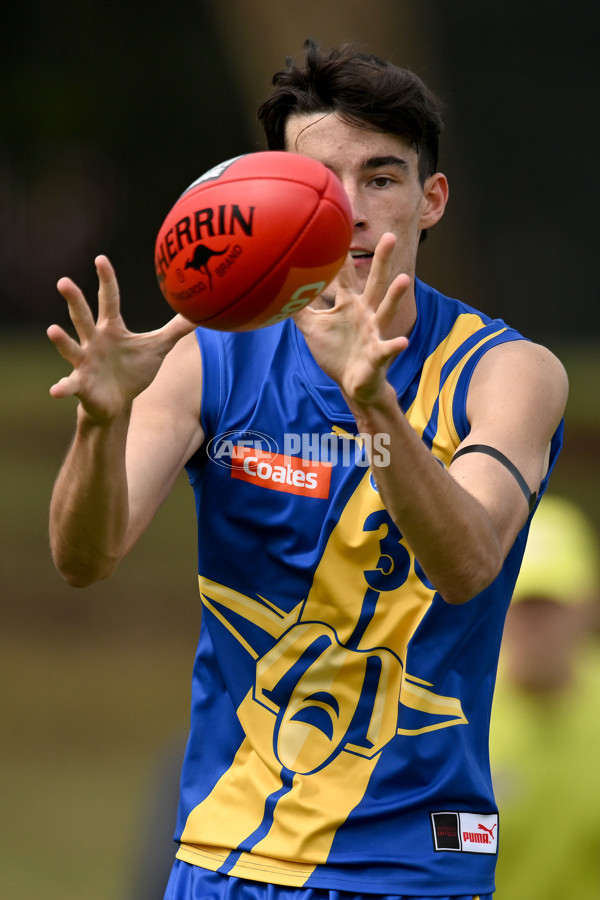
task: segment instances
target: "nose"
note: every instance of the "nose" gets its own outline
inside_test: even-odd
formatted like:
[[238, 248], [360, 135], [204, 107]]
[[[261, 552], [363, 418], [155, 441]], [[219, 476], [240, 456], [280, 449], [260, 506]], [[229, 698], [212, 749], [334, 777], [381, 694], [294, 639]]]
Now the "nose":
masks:
[[354, 228], [362, 229], [366, 228], [368, 220], [364, 204], [364, 200], [357, 185], [352, 181], [348, 179], [342, 181], [343, 186], [349, 199], [351, 208]]

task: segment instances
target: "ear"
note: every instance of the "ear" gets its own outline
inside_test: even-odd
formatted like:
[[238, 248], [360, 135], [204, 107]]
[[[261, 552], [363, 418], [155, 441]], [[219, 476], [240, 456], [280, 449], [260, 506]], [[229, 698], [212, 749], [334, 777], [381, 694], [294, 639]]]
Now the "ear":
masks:
[[423, 189], [423, 212], [420, 222], [420, 226], [422, 230], [429, 228], [436, 224], [443, 216], [449, 193], [448, 182], [446, 176], [438, 172], [426, 179]]

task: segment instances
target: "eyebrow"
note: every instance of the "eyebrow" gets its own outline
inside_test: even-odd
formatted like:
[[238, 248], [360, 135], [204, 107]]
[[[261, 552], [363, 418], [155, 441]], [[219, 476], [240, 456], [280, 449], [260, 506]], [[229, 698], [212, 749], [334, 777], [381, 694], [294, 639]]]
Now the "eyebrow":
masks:
[[376, 156], [365, 159], [361, 164], [361, 169], [366, 170], [379, 168], [392, 167], [407, 171], [409, 168], [408, 162], [402, 158], [392, 155], [387, 155], [385, 156]]

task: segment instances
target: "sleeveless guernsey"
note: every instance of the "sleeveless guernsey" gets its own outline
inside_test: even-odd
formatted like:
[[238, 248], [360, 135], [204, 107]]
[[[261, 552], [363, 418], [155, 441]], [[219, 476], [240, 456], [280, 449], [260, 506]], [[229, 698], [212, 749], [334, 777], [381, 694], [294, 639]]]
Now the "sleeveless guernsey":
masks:
[[[489, 719], [502, 627], [524, 548], [528, 525], [521, 531], [498, 577], [486, 590], [462, 606], [449, 606], [433, 589], [414, 554], [384, 508], [367, 463], [365, 444], [337, 386], [319, 369], [294, 323], [288, 321], [261, 331], [235, 334], [197, 330], [203, 365], [202, 422], [208, 443], [186, 465], [196, 498], [202, 623], [193, 675], [191, 730], [183, 768], [177, 830], [178, 858], [207, 869], [274, 884], [408, 895], [484, 894], [493, 891], [499, 825], [488, 760]], [[470, 376], [483, 353], [502, 342], [524, 339], [518, 332], [416, 281], [417, 321], [407, 349], [393, 362], [388, 375], [410, 424], [443, 467], [469, 430], [465, 406]], [[386, 464], [386, 435], [381, 435], [370, 449], [374, 464]], [[551, 469], [561, 444], [560, 428], [552, 443]]]

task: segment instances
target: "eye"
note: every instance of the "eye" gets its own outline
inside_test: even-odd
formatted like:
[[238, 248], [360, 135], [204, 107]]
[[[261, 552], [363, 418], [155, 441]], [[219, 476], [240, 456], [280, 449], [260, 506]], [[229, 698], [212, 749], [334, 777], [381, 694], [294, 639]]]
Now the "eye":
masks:
[[372, 178], [370, 182], [374, 187], [379, 188], [384, 188], [393, 183], [393, 179], [386, 175], [377, 175]]

